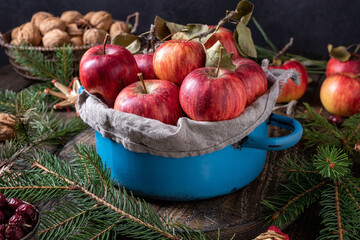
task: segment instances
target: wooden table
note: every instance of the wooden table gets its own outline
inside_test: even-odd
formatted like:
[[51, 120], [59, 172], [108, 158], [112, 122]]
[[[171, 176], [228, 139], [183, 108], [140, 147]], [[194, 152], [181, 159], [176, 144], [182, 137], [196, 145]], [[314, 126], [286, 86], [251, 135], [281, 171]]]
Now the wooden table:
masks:
[[[220, 228], [221, 232], [221, 239], [229, 239], [236, 233], [235, 239], [245, 240], [254, 238], [266, 230], [268, 224], [259, 217], [261, 213], [261, 200], [276, 193], [279, 188], [280, 171], [279, 160], [283, 158], [286, 154], [293, 153], [300, 155], [304, 154], [301, 150], [303, 150], [301, 141], [296, 146], [286, 150], [273, 152], [268, 152], [265, 167], [261, 174], [254, 181], [244, 188], [228, 195], [207, 200], [187, 202], [171, 202], [146, 199], [154, 208], [157, 213], [164, 216], [168, 214], [176, 221], [184, 223], [195, 228], [198, 222], [204, 231], [213, 236], [217, 235], [217, 229]], [[284, 226], [283, 231], [289, 235], [291, 240], [304, 239], [310, 240], [315, 239], [320, 229], [320, 220], [317, 213], [317, 206], [313, 205], [305, 213], [301, 215], [290, 225]], [[0, 87], [1, 91], [7, 89], [18, 91], [34, 83], [16, 74], [10, 65], [0, 67]], [[89, 129], [77, 136], [62, 149], [60, 156], [64, 160], [68, 158], [68, 153], [73, 150], [73, 143], [80, 142], [95, 145], [93, 130]], [[313, 104], [319, 104], [320, 102], [318, 97], [320, 76], [313, 76], [314, 80], [309, 86], [308, 91], [302, 100]], [[276, 128], [270, 128], [270, 136], [278, 136], [285, 133]]]

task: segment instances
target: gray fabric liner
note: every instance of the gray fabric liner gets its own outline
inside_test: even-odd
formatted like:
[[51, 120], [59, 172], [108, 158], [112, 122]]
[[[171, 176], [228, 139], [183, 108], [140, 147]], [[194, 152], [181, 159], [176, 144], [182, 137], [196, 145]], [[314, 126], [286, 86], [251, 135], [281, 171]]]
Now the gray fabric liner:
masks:
[[245, 109], [243, 113], [238, 117], [230, 120], [216, 122], [196, 121], [183, 117], [179, 119], [176, 126], [165, 124], [159, 121], [138, 116], [133, 114], [125, 113], [109, 108], [98, 98], [84, 90], [80, 95], [78, 101], [79, 113], [84, 122], [97, 131], [103, 136], [111, 139], [121, 144], [128, 150], [140, 153], [147, 153], [158, 156], [178, 158], [196, 156], [206, 154], [223, 148], [238, 142], [249, 134], [259, 125], [267, 119], [271, 113], [279, 93], [279, 81], [283, 84], [291, 77], [296, 84], [300, 84], [300, 77], [298, 72], [294, 70], [268, 69], [268, 61], [264, 59], [262, 66], [269, 83], [269, 89], [266, 93]]

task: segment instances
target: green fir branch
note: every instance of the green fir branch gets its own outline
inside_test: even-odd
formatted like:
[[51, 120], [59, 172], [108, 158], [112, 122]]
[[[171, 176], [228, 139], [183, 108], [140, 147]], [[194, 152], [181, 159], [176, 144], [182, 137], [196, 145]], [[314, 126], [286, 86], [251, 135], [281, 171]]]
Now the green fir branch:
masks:
[[55, 54], [56, 70], [56, 79], [66, 85], [70, 83], [71, 79], [73, 78], [74, 68], [74, 61], [73, 50], [70, 45], [63, 45], [59, 50], [55, 51], [54, 56]]

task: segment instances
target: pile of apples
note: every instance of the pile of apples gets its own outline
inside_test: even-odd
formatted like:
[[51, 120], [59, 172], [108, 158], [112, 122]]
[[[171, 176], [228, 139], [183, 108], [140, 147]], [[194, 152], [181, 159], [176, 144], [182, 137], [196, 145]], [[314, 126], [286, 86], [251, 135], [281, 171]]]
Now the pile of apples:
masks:
[[[89, 49], [82, 57], [79, 71], [81, 84], [89, 92], [98, 96], [110, 107], [123, 112], [135, 114], [144, 117], [158, 120], [164, 123], [175, 125], [180, 117], [185, 116], [197, 121], [217, 121], [228, 120], [239, 116], [245, 108], [266, 92], [268, 88], [268, 83], [264, 71], [257, 63], [249, 59], [241, 57], [234, 42], [233, 32], [222, 26], [204, 45], [196, 41], [179, 39], [168, 40], [160, 45], [153, 53], [139, 54], [132, 55], [126, 48], [117, 45], [107, 44], [95, 46]], [[236, 67], [235, 71], [217, 67], [205, 67], [206, 56], [205, 47], [209, 48], [218, 41], [222, 44], [229, 55], [235, 56], [232, 61]]]
[[322, 84], [320, 91], [320, 100], [327, 111], [335, 115], [343, 117], [348, 117], [360, 112], [360, 55], [355, 52], [351, 53], [345, 51], [345, 47], [340, 46], [334, 50], [342, 54], [340, 55], [345, 55], [345, 59], [338, 59], [334, 57], [331, 57], [327, 64], [326, 71], [326, 78]]

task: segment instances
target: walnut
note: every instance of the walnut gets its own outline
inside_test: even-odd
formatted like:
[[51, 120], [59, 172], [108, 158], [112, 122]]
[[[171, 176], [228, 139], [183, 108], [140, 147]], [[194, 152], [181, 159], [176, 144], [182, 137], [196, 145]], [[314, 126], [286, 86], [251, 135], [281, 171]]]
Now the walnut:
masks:
[[16, 38], [17, 39], [13, 41], [13, 43], [18, 45], [22, 42], [24, 41], [25, 43], [30, 44], [34, 46], [38, 46], [41, 42], [41, 36], [39, 30], [33, 23], [29, 22], [28, 22], [19, 27]]
[[66, 32], [71, 36], [81, 36], [83, 35], [83, 31], [80, 27], [79, 29], [76, 23], [71, 23], [66, 26]]
[[83, 16], [80, 12], [76, 11], [72, 10], [74, 11], [67, 11], [63, 12], [60, 18], [63, 21], [68, 24], [73, 23], [74, 23], [78, 20], [82, 18], [83, 18]]
[[9, 114], [4, 113], [0, 113], [0, 142], [13, 139], [16, 133], [16, 124], [15, 117]]
[[14, 28], [11, 33], [11, 39], [14, 40], [16, 39], [20, 28], [22, 25], [21, 26]]
[[48, 32], [54, 29], [60, 29], [61, 31], [65, 31], [65, 29], [66, 25], [64, 21], [63, 22], [60, 18], [54, 17], [50, 17], [45, 19], [40, 23], [40, 28], [39, 26], [40, 31], [43, 36]]
[[45, 47], [48, 47], [61, 46], [61, 45], [69, 43], [70, 38], [68, 34], [66, 32], [62, 31], [59, 29], [54, 29], [48, 32], [44, 35], [42, 40]]
[[130, 33], [130, 29], [126, 22], [122, 21], [116, 21], [111, 25], [110, 30], [110, 34], [111, 38], [112, 38], [121, 33]]
[[54, 15], [50, 13], [42, 11], [41, 11], [39, 12], [38, 12], [34, 14], [33, 15], [31, 19], [31, 22], [38, 28], [40, 27], [40, 23], [45, 19], [49, 17], [54, 17]]
[[90, 20], [93, 14], [95, 14], [95, 11], [91, 11], [87, 13], [83, 18], [89, 22], [90, 22]]
[[94, 44], [98, 43], [102, 43], [104, 40], [107, 33], [106, 31], [99, 29], [94, 28], [86, 30], [83, 36], [83, 43], [86, 45]]
[[101, 29], [105, 31], [108, 31], [113, 21], [112, 15], [105, 11], [99, 11], [95, 13], [94, 13], [91, 18], [90, 20], [90, 24], [99, 29]]
[[69, 42], [74, 46], [82, 46], [83, 44], [83, 40], [82, 36], [73, 36], [75, 37], [71, 37]]

